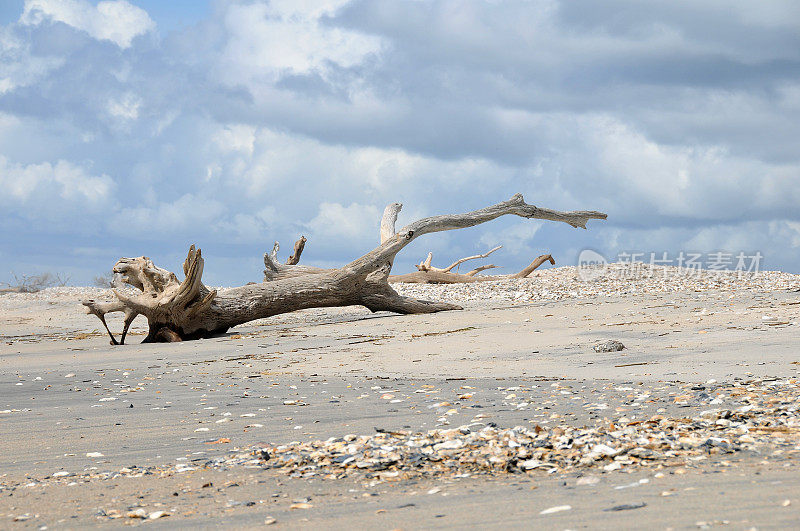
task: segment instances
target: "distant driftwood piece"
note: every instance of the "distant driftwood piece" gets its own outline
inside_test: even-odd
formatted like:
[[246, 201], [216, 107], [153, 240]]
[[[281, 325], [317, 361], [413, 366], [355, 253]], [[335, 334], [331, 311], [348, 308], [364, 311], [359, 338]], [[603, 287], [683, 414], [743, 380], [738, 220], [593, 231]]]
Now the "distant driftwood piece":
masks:
[[[416, 266], [419, 271], [430, 271], [449, 272], [464, 262], [477, 259], [485, 258], [502, 247], [502, 245], [493, 248], [485, 253], [462, 258], [454, 262], [449, 266], [445, 268], [438, 268], [431, 265], [432, 257], [432, 253], [429, 252], [425, 260]], [[489, 269], [487, 267], [483, 269]]]
[[419, 271], [407, 274], [397, 275], [390, 275], [388, 281], [391, 283], [420, 283], [437, 284], [466, 283], [490, 281], [515, 278], [525, 278], [532, 272], [547, 261], [555, 265], [555, 261], [550, 254], [539, 256], [530, 264], [518, 273], [509, 275], [480, 276], [476, 276], [476, 273], [483, 270], [498, 267], [494, 265], [481, 266], [465, 274], [461, 274], [437, 270]]
[[[286, 278], [217, 291], [208, 289], [202, 282], [204, 263], [200, 249], [191, 246], [183, 266], [184, 280], [178, 281], [176, 275], [158, 267], [147, 257], [121, 258], [112, 270], [121, 275], [122, 281], [138, 289], [139, 293], [133, 295], [114, 289], [117, 302], [102, 303], [91, 300], [84, 301], [85, 310], [104, 321], [106, 313], [123, 312], [128, 322], [140, 314], [147, 317], [149, 332], [144, 341], [176, 341], [209, 337], [223, 333], [232, 327], [254, 320], [307, 308], [361, 305], [373, 311], [388, 311], [405, 314], [435, 312], [461, 308], [455, 304], [419, 300], [399, 295], [388, 283], [391, 264], [398, 252], [418, 237], [428, 233], [472, 227], [505, 215], [565, 222], [574, 227], [585, 228], [589, 219], [606, 219], [606, 214], [594, 211], [559, 212], [526, 204], [519, 193], [507, 201], [468, 213], [429, 217], [412, 223], [386, 239], [374, 250], [337, 269], [317, 271]], [[267, 267], [278, 265], [273, 255], [264, 255]], [[283, 266], [289, 269], [303, 266]]]
[[493, 264], [490, 264], [486, 265], [480, 266], [472, 270], [465, 274], [467, 276], [473, 276], [480, 272], [485, 270], [500, 267]]

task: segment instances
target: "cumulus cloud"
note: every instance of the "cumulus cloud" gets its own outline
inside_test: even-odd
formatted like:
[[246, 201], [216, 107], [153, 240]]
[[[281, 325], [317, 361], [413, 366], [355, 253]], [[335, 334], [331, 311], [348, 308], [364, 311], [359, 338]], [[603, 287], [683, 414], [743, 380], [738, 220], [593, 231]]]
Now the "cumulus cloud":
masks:
[[131, 47], [133, 39], [155, 29], [155, 23], [144, 10], [123, 0], [103, 0], [94, 5], [85, 0], [26, 0], [20, 22], [27, 25], [38, 25], [48, 22], [61, 22], [87, 33], [96, 39], [111, 41], [123, 49]]
[[[3, 208], [6, 221], [13, 217], [25, 219], [30, 223], [41, 228], [47, 227], [53, 221], [63, 222], [88, 214], [101, 214], [112, 208], [114, 202], [113, 195], [115, 184], [108, 175], [93, 176], [81, 167], [64, 160], [60, 160], [52, 164], [48, 162], [25, 165], [10, 161], [4, 156], [0, 154], [0, 188], [5, 192], [0, 195], [0, 204]], [[68, 225], [56, 228], [58, 232], [69, 231]]]
[[119, 98], [111, 99], [109, 100], [107, 109], [111, 117], [125, 121], [128, 120], [136, 120], [139, 116], [139, 111], [142, 104], [142, 99], [131, 93], [126, 93]]
[[355, 203], [345, 206], [338, 203], [323, 202], [319, 206], [319, 213], [306, 224], [313, 236], [321, 239], [330, 238], [336, 238], [341, 241], [353, 240], [376, 239], [380, 218], [379, 210], [374, 206]]
[[196, 196], [192, 194], [185, 194], [174, 201], [168, 202], [161, 201], [152, 205], [123, 208], [117, 213], [110, 227], [114, 232], [124, 235], [143, 236], [156, 233], [173, 236], [177, 234], [184, 235], [191, 231], [196, 234], [200, 232], [207, 232], [225, 211], [224, 205], [215, 200]]
[[261, 83], [277, 81], [283, 75], [316, 73], [326, 77], [332, 69], [353, 67], [364, 61], [367, 56], [379, 53], [382, 46], [380, 38], [362, 33], [324, 24], [322, 19], [333, 16], [348, 1], [344, 0], [325, 0], [296, 2], [279, 0], [266, 3], [245, 3], [233, 2], [224, 13], [224, 26], [227, 33], [226, 41], [220, 55], [218, 66], [228, 83], [244, 83], [254, 87]]
[[31, 44], [17, 36], [7, 28], [0, 28], [0, 95], [12, 91], [18, 87], [28, 86], [43, 78], [52, 70], [60, 66], [65, 62], [62, 58], [50, 56], [37, 56], [31, 53]]
[[487, 231], [479, 237], [479, 242], [490, 248], [498, 245], [502, 245], [505, 251], [517, 255], [524, 252], [530, 252], [531, 243], [537, 233], [543, 224], [540, 222], [517, 222], [512, 225], [501, 230]]

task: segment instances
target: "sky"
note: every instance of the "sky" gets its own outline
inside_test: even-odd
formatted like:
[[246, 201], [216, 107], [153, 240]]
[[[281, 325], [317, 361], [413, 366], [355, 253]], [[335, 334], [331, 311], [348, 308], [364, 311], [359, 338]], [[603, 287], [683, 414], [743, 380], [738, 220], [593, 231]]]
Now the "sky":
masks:
[[516, 272], [541, 253], [552, 253], [558, 265], [574, 265], [581, 250], [593, 249], [612, 261], [633, 252], [673, 259], [681, 252], [763, 255], [760, 267], [800, 273], [800, 3], [793, 1], [560, 1], [195, 0], [4, 0], [0, 5], [0, 282], [12, 282], [13, 274], [61, 273], [80, 286], [107, 272], [120, 256], [149, 256], [162, 267], [178, 272], [190, 243], [203, 248], [207, 285], [233, 285], [262, 280], [262, 254], [280, 240], [284, 259], [301, 233], [309, 238], [301, 263], [333, 268], [374, 248], [383, 206], [396, 200], [404, 204], [398, 226], [428, 215], [474, 210], [522, 193], [530, 204], [561, 210], [601, 210], [609, 217], [583, 231], [561, 224], [508, 217], [478, 227], [419, 238], [397, 257], [395, 272], [407, 272], [431, 250], [435, 266], [503, 244], [490, 261], [503, 267], [495, 272]]

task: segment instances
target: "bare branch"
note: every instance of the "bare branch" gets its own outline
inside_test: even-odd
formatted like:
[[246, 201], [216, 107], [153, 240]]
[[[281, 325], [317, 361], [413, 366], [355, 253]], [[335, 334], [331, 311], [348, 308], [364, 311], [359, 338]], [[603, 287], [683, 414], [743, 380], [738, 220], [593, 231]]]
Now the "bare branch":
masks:
[[581, 211], [563, 212], [540, 208], [525, 203], [522, 194], [516, 194], [510, 200], [482, 209], [466, 213], [429, 217], [409, 224], [374, 250], [346, 265], [341, 270], [356, 274], [366, 273], [377, 268], [377, 264], [383, 264], [394, 259], [397, 253], [419, 236], [430, 233], [472, 227], [492, 220], [504, 215], [515, 215], [531, 219], [544, 219], [563, 222], [577, 228], [585, 228], [589, 219], [606, 219], [608, 215], [595, 211]]
[[501, 267], [493, 264], [488, 264], [490, 265], [486, 265], [480, 266], [470, 271], [465, 274], [467, 276], [474, 276], [478, 273], [485, 270]]
[[538, 257], [528, 266], [522, 270], [518, 273], [512, 276], [512, 278], [525, 278], [529, 275], [536, 269], [541, 266], [544, 262], [549, 261], [553, 265], [555, 265], [555, 261], [551, 255], [547, 254], [548, 255], [542, 255]]
[[502, 248], [502, 245], [497, 246], [483, 254], [475, 255], [459, 259], [446, 268], [442, 269], [432, 268], [434, 270], [439, 270], [443, 272], [448, 272], [462, 263], [472, 260], [477, 259], [485, 258], [494, 252]]
[[301, 236], [294, 244], [294, 251], [292, 255], [287, 259], [286, 265], [296, 265], [299, 261], [302, 253], [304, 249], [305, 244], [307, 240], [305, 236]]
[[395, 233], [395, 226], [398, 215], [402, 208], [402, 203], [390, 203], [385, 209], [382, 218], [380, 228], [380, 243], [384, 243], [388, 239], [392, 237]]
[[420, 264], [416, 265], [417, 269], [420, 271], [429, 271], [433, 268], [431, 268], [432, 256], [432, 252], [429, 252], [425, 260], [420, 262]]

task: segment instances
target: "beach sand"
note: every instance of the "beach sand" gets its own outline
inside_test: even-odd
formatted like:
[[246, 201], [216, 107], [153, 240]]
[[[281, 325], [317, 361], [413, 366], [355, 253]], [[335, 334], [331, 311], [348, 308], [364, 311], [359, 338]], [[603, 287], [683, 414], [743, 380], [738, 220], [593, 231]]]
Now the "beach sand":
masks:
[[[522, 527], [556, 528], [663, 527], [791, 527], [800, 520], [798, 373], [800, 369], [800, 277], [783, 273], [682, 275], [666, 267], [649, 276], [580, 282], [574, 268], [552, 268], [525, 279], [452, 286], [400, 285], [397, 290], [412, 296], [463, 303], [465, 310], [423, 315], [373, 314], [362, 308], [315, 309], [248, 323], [219, 338], [174, 344], [139, 344], [146, 323], [136, 320], [127, 346], [111, 346], [98, 320], [81, 312], [80, 299], [110, 297], [108, 289], [54, 288], [33, 294], [0, 295], [0, 519], [8, 526], [61, 528], [145, 522], [173, 527], [254, 527], [274, 521], [276, 526], [345, 528]], [[416, 434], [429, 438], [433, 459], [399, 451], [417, 444]], [[624, 350], [597, 353], [592, 346], [607, 340], [622, 342]], [[478, 466], [474, 456], [489, 449], [494, 460]], [[358, 456], [349, 465], [336, 457], [348, 451]], [[377, 467], [378, 456], [391, 453], [394, 460]], [[120, 319], [111, 319], [112, 330], [120, 330]]]

